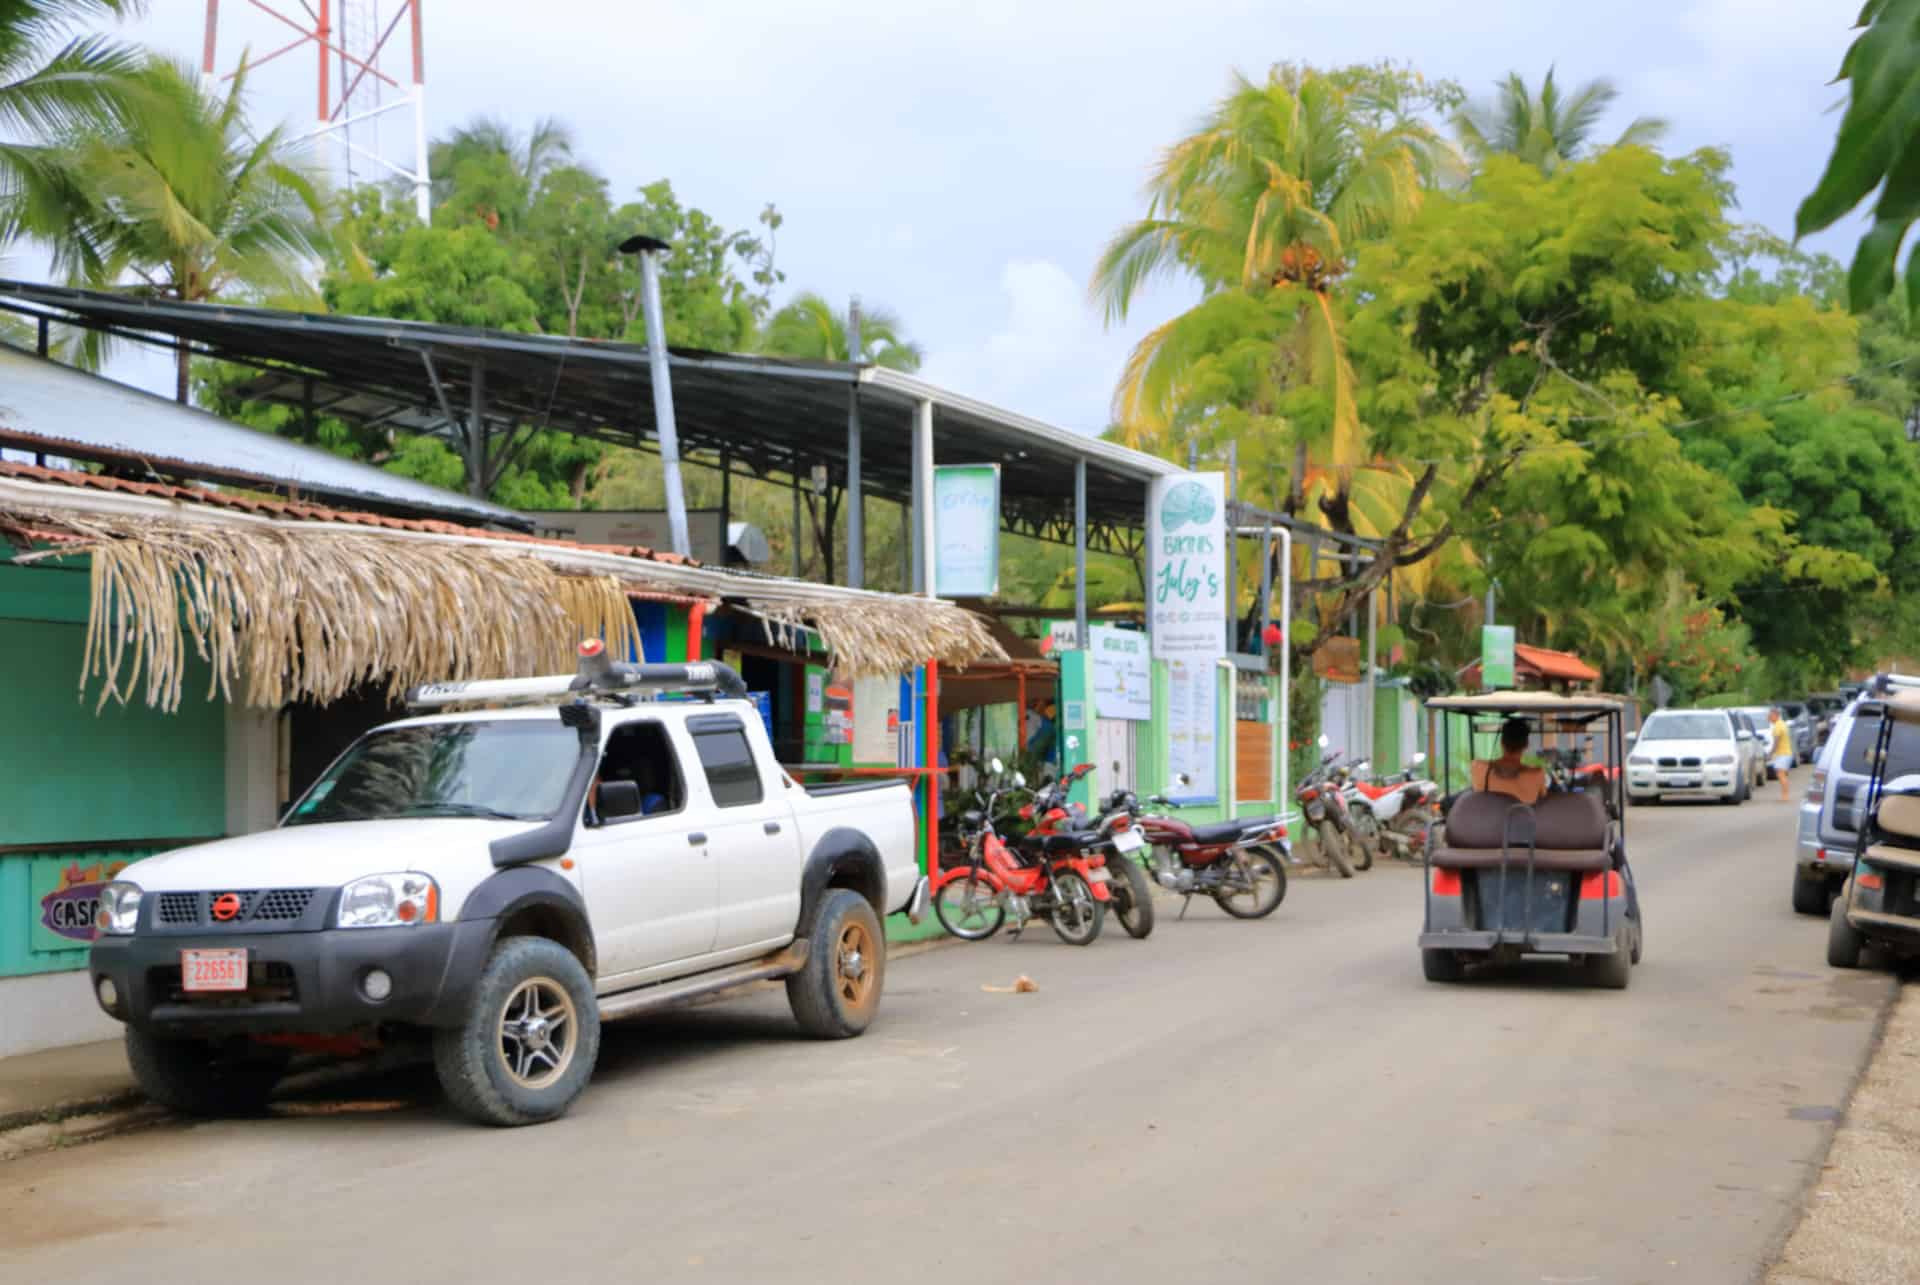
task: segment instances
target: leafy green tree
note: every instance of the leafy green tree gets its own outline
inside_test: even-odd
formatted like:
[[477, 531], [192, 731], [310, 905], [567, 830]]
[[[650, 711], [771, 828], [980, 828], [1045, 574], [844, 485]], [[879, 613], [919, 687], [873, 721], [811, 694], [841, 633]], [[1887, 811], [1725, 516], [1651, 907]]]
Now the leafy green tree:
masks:
[[10, 241], [37, 209], [64, 210], [70, 199], [64, 188], [64, 166], [49, 166], [50, 150], [75, 133], [107, 129], [124, 117], [132, 78], [145, 60], [141, 51], [99, 35], [75, 35], [74, 29], [93, 22], [130, 17], [145, 11], [144, 0], [0, 0], [0, 247]]
[[574, 143], [571, 129], [553, 117], [540, 118], [523, 137], [515, 127], [499, 118], [479, 116], [433, 142], [428, 153], [433, 182], [432, 200], [436, 210], [447, 222], [478, 222], [492, 230], [516, 233], [524, 228], [541, 186], [552, 172], [573, 163]]
[[[1620, 92], [1609, 78], [1592, 79], [1563, 94], [1550, 67], [1536, 95], [1517, 71], [1509, 74], [1489, 101], [1469, 104], [1454, 116], [1454, 129], [1464, 152], [1478, 163], [1494, 155], [1511, 155], [1547, 173], [1586, 154], [1601, 119], [1617, 100]], [[1636, 117], [1610, 146], [1655, 146], [1668, 130], [1668, 123], [1658, 117]]]
[[[803, 291], [780, 309], [769, 321], [761, 343], [764, 351], [777, 355], [817, 360], [847, 361], [856, 359], [849, 356], [849, 314], [835, 309], [821, 294]], [[922, 348], [904, 337], [904, 327], [898, 316], [884, 307], [863, 308], [861, 323], [861, 349], [856, 360], [909, 373], [918, 370], [922, 359]]]
[[[255, 135], [243, 112], [246, 75], [238, 75], [223, 98], [204, 88], [194, 70], [167, 58], [150, 58], [131, 78], [141, 108], [118, 121], [83, 131], [43, 159], [42, 172], [56, 175], [64, 200], [23, 206], [20, 228], [50, 246], [56, 271], [74, 284], [117, 285], [131, 274], [155, 295], [192, 302], [232, 298], [311, 301], [318, 297], [309, 277], [327, 245], [319, 180], [278, 128]], [[177, 358], [177, 398], [188, 400], [190, 354], [183, 348]]]
[[[1843, 58], [1837, 79], [1848, 84], [1847, 104], [1832, 151], [1819, 182], [1796, 211], [1795, 236], [1803, 237], [1832, 225], [1878, 190], [1871, 227], [1858, 243], [1847, 281], [1852, 309], [1864, 313], [1892, 293], [1896, 259], [1916, 217], [1920, 217], [1920, 0], [1866, 0], [1855, 25], [1863, 29]], [[1908, 314], [1920, 316], [1920, 251], [1906, 262], [1905, 279]]]
[[[773, 264], [773, 240], [782, 218], [771, 204], [758, 216], [764, 235], [726, 229], [704, 211], [683, 205], [666, 179], [641, 187], [639, 200], [619, 207], [612, 220], [621, 238], [640, 232], [666, 242], [670, 248], [661, 264], [660, 289], [668, 344], [730, 353], [752, 350], [762, 319], [768, 314], [771, 290], [785, 279]], [[622, 257], [613, 283], [624, 338], [644, 343], [640, 265], [636, 257]], [[749, 269], [746, 280], [738, 274], [741, 268]]]

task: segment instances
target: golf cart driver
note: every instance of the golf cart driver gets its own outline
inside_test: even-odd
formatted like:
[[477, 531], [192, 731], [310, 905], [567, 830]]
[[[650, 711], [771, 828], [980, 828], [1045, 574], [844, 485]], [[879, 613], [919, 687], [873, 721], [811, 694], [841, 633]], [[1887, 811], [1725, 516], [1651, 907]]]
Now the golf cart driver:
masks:
[[1547, 793], [1548, 779], [1544, 769], [1525, 763], [1523, 757], [1530, 741], [1530, 726], [1524, 718], [1509, 718], [1502, 726], [1500, 736], [1503, 755], [1493, 760], [1474, 760], [1471, 769], [1472, 789], [1506, 795], [1524, 804], [1534, 804]]

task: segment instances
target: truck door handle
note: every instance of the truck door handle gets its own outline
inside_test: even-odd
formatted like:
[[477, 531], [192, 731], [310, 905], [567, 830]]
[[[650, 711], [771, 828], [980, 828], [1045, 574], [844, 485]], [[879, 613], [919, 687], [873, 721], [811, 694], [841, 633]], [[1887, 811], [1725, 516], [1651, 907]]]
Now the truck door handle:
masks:
[[763, 827], [765, 834], [772, 835], [778, 834], [781, 830], [781, 824], [777, 821], [766, 821]]
[[688, 835], [688, 841], [691, 846], [699, 846], [704, 845], [707, 841], [708, 836], [703, 832], [690, 832]]

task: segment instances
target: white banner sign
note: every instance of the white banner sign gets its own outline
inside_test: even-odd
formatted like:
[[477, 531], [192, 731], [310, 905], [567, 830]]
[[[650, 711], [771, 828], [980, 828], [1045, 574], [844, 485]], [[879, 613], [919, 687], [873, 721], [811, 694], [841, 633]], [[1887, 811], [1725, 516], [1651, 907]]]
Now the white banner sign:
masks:
[[[1106, 625], [1089, 625], [1089, 638], [1095, 711], [1099, 718], [1144, 721], [1152, 718], [1151, 665], [1146, 636], [1141, 631]], [[1076, 649], [1077, 631], [1074, 621], [1050, 621], [1049, 634], [1054, 652]]]
[[[1227, 627], [1225, 474], [1188, 473], [1155, 479], [1149, 488], [1147, 521], [1149, 558], [1148, 606], [1152, 655], [1169, 661], [1169, 797], [1180, 802], [1215, 800], [1219, 795], [1214, 752], [1217, 698], [1216, 663], [1226, 655]], [[1182, 773], [1190, 779], [1185, 786], [1178, 783]]]
[[937, 466], [934, 471], [935, 538], [934, 565], [935, 592], [942, 597], [992, 597], [998, 590], [998, 541], [1001, 519], [999, 499], [999, 465]]

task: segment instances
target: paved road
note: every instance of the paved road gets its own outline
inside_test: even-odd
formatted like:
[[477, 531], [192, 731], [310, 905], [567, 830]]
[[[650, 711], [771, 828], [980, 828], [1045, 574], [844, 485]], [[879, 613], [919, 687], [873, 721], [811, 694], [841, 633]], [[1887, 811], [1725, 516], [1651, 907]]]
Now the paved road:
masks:
[[[896, 960], [881, 1022], [859, 1042], [820, 1045], [795, 1039], [778, 992], [612, 1031], [593, 1088], [564, 1122], [504, 1133], [453, 1121], [422, 1077], [404, 1075], [362, 1087], [348, 1101], [296, 1103], [275, 1120], [172, 1126], [0, 1166], [0, 1280], [311, 1281], [1003, 1281], [1741, 1282], [1755, 1277], [1788, 1229], [1893, 986], [1884, 976], [1830, 973], [1823, 961], [1824, 926], [1787, 909], [1790, 809], [1758, 799], [1742, 808], [1636, 809], [1631, 834], [1649, 922], [1646, 960], [1627, 993], [1586, 990], [1547, 962], [1452, 989], [1423, 982], [1414, 948], [1420, 893], [1416, 871], [1382, 867], [1350, 883], [1300, 877], [1272, 920], [1246, 925], [1204, 906], [1139, 943], [1117, 935], [1076, 951], [1041, 933]], [[1033, 995], [983, 993], [1025, 971], [1041, 986]]]

